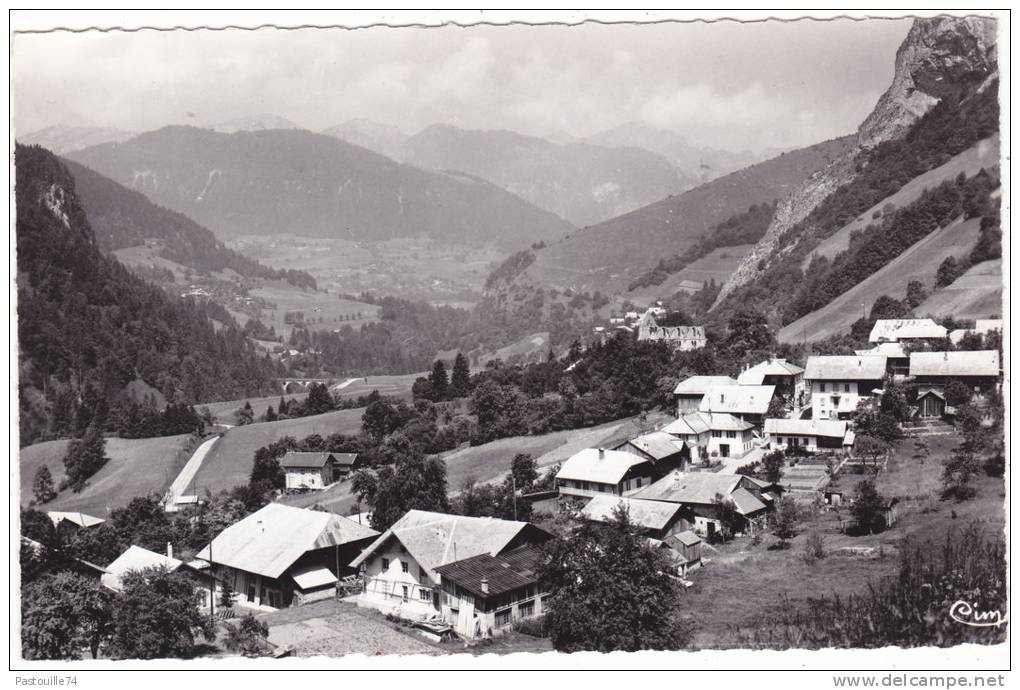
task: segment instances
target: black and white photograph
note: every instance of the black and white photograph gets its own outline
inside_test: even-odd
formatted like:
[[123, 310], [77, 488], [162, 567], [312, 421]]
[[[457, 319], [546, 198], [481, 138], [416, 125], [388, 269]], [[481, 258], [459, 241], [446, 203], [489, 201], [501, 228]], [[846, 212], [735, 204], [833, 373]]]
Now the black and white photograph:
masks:
[[[173, 671], [330, 670], [669, 670], [699, 674], [697, 682], [785, 687], [1005, 687], [1009, 663], [1009, 11], [660, 11], [11, 11], [10, 20], [9, 304], [10, 683], [108, 687], [226, 682]], [[169, 671], [129, 679], [112, 671]]]

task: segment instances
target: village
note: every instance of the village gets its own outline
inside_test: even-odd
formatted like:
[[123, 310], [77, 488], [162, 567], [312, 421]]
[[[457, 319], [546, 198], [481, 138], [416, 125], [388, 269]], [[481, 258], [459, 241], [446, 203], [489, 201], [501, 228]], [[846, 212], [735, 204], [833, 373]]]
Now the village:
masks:
[[[252, 620], [265, 624], [264, 640], [254, 646], [255, 655], [539, 651], [551, 649], [541, 624], [555, 590], [544, 577], [551, 543], [570, 539], [583, 525], [625, 525], [668, 567], [655, 575], [677, 585], [687, 601], [702, 603], [728, 565], [744, 560], [768, 538], [777, 558], [809, 562], [834, 549], [854, 557], [853, 571], [864, 575], [877, 566], [904, 513], [917, 517], [930, 510], [941, 469], [925, 459], [944, 453], [960, 439], [959, 405], [977, 410], [979, 427], [992, 426], [988, 401], [1001, 393], [1002, 374], [999, 349], [938, 351], [939, 345], [977, 338], [993, 344], [1002, 332], [1001, 320], [978, 321], [972, 329], [948, 330], [931, 319], [877, 320], [868, 338], [872, 346], [850, 355], [810, 355], [802, 366], [775, 356], [745, 367], [736, 375], [696, 375], [680, 380], [673, 391], [674, 413], [663, 425], [604, 446], [583, 448], [549, 470], [542, 486], [512, 487], [513, 515], [527, 513], [527, 521], [411, 509], [381, 532], [373, 528], [371, 512], [334, 513], [317, 505], [302, 508], [277, 499], [221, 530], [197, 553], [156, 552], [134, 544], [105, 566], [74, 558], [71, 569], [97, 581], [110, 592], [122, 592], [125, 579], [153, 568], [182, 574], [193, 584], [198, 610], [221, 627]], [[358, 453], [290, 451], [278, 458], [285, 488], [277, 494], [311, 496], [349, 481], [365, 465]], [[659, 342], [679, 352], [705, 346], [703, 328], [657, 326], [662, 310], [654, 307], [632, 319], [639, 341]], [[65, 542], [106, 522], [103, 518], [67, 511], [47, 513], [58, 538]], [[203, 499], [193, 496], [165, 504], [169, 511], [192, 510]], [[50, 548], [23, 535], [23, 546], [40, 553]], [[788, 549], [791, 539], [803, 545], [801, 554]]]

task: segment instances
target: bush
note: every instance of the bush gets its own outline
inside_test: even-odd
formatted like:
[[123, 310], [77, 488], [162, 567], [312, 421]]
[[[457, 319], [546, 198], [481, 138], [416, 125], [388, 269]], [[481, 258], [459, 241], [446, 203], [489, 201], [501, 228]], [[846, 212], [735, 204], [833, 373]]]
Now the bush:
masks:
[[812, 532], [806, 539], [804, 549], [804, 560], [808, 563], [812, 563], [817, 560], [824, 558], [826, 554], [824, 539], [820, 533]]
[[549, 637], [547, 618], [544, 614], [536, 617], [521, 619], [514, 622], [512, 629], [516, 632], [535, 637]]

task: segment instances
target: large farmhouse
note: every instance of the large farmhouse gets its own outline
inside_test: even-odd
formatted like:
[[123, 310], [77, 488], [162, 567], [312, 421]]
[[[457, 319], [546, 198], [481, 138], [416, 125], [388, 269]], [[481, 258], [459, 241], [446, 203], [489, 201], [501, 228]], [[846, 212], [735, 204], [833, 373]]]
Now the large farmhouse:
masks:
[[931, 344], [946, 338], [949, 330], [929, 318], [920, 319], [878, 319], [869, 335], [869, 342], [873, 343], [890, 342], [898, 342], [908, 344]]
[[561, 496], [586, 499], [599, 493], [622, 495], [650, 484], [653, 476], [653, 463], [641, 456], [628, 452], [598, 448], [590, 448], [579, 451], [565, 461], [556, 476], [556, 485]]
[[767, 491], [768, 485], [749, 476], [704, 472], [675, 472], [636, 493], [633, 498], [681, 504], [686, 510], [686, 518], [692, 525], [696, 533], [711, 538], [723, 528], [721, 520], [721, 502], [730, 501], [735, 511], [742, 518], [744, 531], [754, 531], [762, 527], [773, 498]]
[[[470, 611], [466, 602], [459, 605], [441, 597], [441, 566], [481, 556], [498, 557], [525, 545], [540, 545], [551, 538], [550, 534], [532, 524], [486, 517], [472, 517], [415, 510], [411, 510], [373, 541], [350, 565], [361, 570], [364, 576], [365, 589], [358, 599], [358, 606], [373, 608], [407, 618], [433, 617], [444, 610], [469, 618], [460, 628], [474, 630], [474, 614], [481, 613], [476, 605]], [[451, 570], [449, 576], [468, 590], [465, 580], [457, 579]], [[454, 591], [451, 595], [461, 600], [467, 598]], [[480, 583], [475, 595], [482, 595]]]
[[303, 452], [291, 451], [285, 454], [279, 463], [285, 473], [285, 488], [290, 489], [305, 489], [320, 490], [346, 476], [357, 466], [357, 454], [347, 453]]
[[673, 392], [677, 407], [677, 416], [698, 411], [705, 395], [714, 387], [736, 385], [738, 381], [728, 376], [708, 376], [699, 375], [689, 377], [677, 384]]
[[997, 383], [1001, 373], [999, 352], [995, 350], [980, 351], [914, 352], [910, 354], [910, 375], [917, 383], [939, 386], [943, 386], [953, 379], [975, 388], [985, 388], [993, 386]]
[[695, 412], [683, 415], [666, 426], [662, 431], [674, 436], [690, 448], [690, 456], [692, 460], [699, 459], [703, 461], [711, 457], [742, 457], [754, 448], [754, 425], [731, 414]]
[[379, 534], [375, 530], [342, 516], [327, 512], [293, 507], [277, 503], [271, 503], [224, 530], [196, 555], [196, 559], [211, 564], [211, 573], [221, 582], [227, 581], [247, 607], [275, 609], [332, 596], [339, 576], [355, 572], [346, 565]]
[[699, 410], [704, 413], [723, 414], [732, 415], [759, 428], [767, 415], [771, 403], [775, 394], [775, 385], [734, 385], [713, 387], [703, 398]]

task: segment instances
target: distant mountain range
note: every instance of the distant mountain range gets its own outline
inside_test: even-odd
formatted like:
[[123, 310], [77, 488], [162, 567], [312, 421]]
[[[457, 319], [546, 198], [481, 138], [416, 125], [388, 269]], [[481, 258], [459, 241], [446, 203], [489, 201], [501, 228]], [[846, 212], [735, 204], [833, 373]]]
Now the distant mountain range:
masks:
[[362, 118], [357, 118], [323, 130], [322, 134], [334, 137], [379, 153], [395, 160], [402, 160], [404, 147], [409, 135], [398, 127]]
[[302, 129], [301, 127], [289, 119], [278, 115], [262, 113], [250, 116], [241, 117], [217, 123], [208, 128], [215, 131], [225, 133], [248, 132], [278, 129]]
[[597, 133], [584, 139], [586, 143], [612, 147], [637, 147], [657, 153], [665, 158], [687, 177], [693, 180], [695, 186], [776, 156], [783, 151], [774, 148], [758, 154], [747, 151], [733, 152], [707, 147], [699, 147], [691, 144], [680, 134], [674, 131], [657, 128], [642, 122], [631, 122]]
[[138, 133], [120, 129], [105, 127], [74, 127], [58, 125], [24, 134], [18, 132], [16, 136], [18, 142], [27, 145], [39, 145], [58, 155], [103, 143], [127, 141]]
[[574, 229], [568, 223], [489, 182], [468, 175], [431, 172], [404, 165], [369, 150], [330, 137], [301, 130], [267, 130], [226, 134], [198, 128], [173, 126], [144, 134], [125, 142], [103, 144], [71, 153], [67, 157], [147, 196], [155, 202], [188, 216], [223, 237], [242, 235], [270, 235], [285, 232], [301, 235], [371, 241], [422, 235], [445, 241], [479, 244], [490, 243], [505, 249], [518, 249], [533, 243], [554, 241]]
[[627, 212], [669, 195], [681, 192], [694, 185], [695, 179], [686, 176], [662, 156], [638, 147], [610, 147], [581, 143], [558, 145], [543, 139], [503, 130], [484, 131], [463, 129], [446, 125], [434, 125], [407, 139], [403, 147], [403, 161], [420, 167], [437, 170], [458, 170], [486, 179], [579, 226], [589, 225]]

